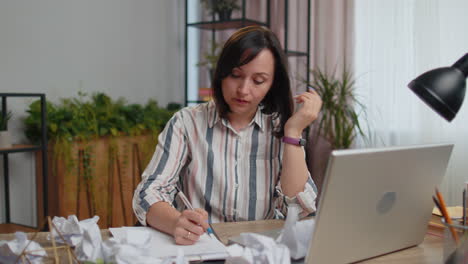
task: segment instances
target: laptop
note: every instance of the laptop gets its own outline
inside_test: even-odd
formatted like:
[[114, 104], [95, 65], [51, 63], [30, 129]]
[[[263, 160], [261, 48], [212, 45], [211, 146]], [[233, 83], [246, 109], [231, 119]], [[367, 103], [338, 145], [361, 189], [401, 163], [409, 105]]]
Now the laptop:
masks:
[[369, 149], [337, 150], [332, 152], [329, 161], [315, 222], [315, 226], [306, 258], [304, 263], [347, 263], [359, 261], [410, 247], [420, 244], [424, 238], [433, 208], [432, 196], [435, 192], [435, 187], [439, 185], [444, 177], [449, 159], [453, 148], [453, 144], [436, 144], [430, 145], [392, 147]]
[[[415, 246], [421, 243], [425, 236], [434, 205], [432, 199], [436, 186], [440, 185], [445, 173], [450, 156], [453, 148], [453, 144], [434, 144], [430, 145], [403, 146], [368, 149], [336, 150], [332, 152], [328, 162], [328, 166], [315, 220], [315, 225], [305, 262], [309, 264], [334, 263], [350, 263], [360, 261]], [[281, 228], [259, 233], [275, 239], [280, 235]], [[240, 236], [230, 237], [229, 242], [243, 244]]]

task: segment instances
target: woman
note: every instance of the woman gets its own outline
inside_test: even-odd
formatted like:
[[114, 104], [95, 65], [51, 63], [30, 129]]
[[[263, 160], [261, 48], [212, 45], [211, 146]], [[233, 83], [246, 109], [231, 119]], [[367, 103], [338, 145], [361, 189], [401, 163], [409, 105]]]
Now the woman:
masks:
[[[321, 99], [315, 91], [305, 92], [293, 98], [302, 105], [295, 113], [291, 92], [286, 57], [276, 36], [268, 29], [257, 26], [249, 26], [236, 31], [227, 41], [220, 55], [213, 82], [214, 101], [183, 109], [175, 114], [161, 134], [153, 158], [143, 174], [143, 179], [135, 191], [133, 202], [134, 211], [140, 222], [172, 235], [178, 244], [194, 244], [208, 227], [209, 222], [254, 220], [275, 218], [280, 212], [286, 212], [285, 203], [299, 203], [305, 215], [315, 210], [315, 186], [306, 167], [302, 136], [303, 129], [317, 118], [321, 105]], [[184, 206], [176, 197], [176, 185], [184, 191], [196, 210], [183, 210]]]

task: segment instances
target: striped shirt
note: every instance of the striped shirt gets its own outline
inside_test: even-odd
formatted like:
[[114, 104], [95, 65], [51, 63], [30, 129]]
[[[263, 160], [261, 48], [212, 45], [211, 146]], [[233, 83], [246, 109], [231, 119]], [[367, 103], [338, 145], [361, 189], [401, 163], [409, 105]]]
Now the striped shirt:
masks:
[[[258, 109], [254, 118], [246, 128], [239, 132], [231, 127], [228, 120], [220, 118], [217, 113], [215, 103], [210, 102], [182, 109], [173, 116], [159, 136], [157, 147], [149, 164], [143, 173], [141, 182], [134, 193], [133, 204], [134, 212], [141, 223], [146, 226], [146, 214], [152, 204], [161, 201], [167, 202], [179, 210], [183, 209], [183, 203], [176, 198], [176, 184], [180, 187], [195, 208], [204, 208], [208, 213], [210, 222], [255, 220], [276, 218], [276, 209], [286, 212], [279, 182], [282, 164], [283, 144], [280, 139], [272, 135], [273, 129], [279, 125], [279, 119], [262, 113]], [[300, 197], [299, 204], [308, 212], [315, 211], [316, 188], [309, 174], [309, 178]]]

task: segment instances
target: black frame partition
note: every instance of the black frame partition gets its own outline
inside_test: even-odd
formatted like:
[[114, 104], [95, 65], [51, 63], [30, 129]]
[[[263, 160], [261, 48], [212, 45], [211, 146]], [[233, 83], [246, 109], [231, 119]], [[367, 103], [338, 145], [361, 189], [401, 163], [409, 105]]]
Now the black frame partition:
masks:
[[259, 25], [264, 26], [270, 28], [270, 0], [266, 0], [266, 22], [250, 19], [246, 17], [246, 8], [247, 2], [246, 0], [242, 0], [241, 7], [241, 18], [231, 19], [224, 21], [216, 20], [214, 12], [212, 15], [211, 20], [205, 21], [201, 21], [190, 23], [188, 21], [188, 0], [185, 0], [185, 105], [188, 105], [190, 103], [201, 103], [205, 101], [193, 100], [189, 100], [188, 95], [188, 72], [189, 68], [188, 63], [188, 28], [197, 28], [201, 30], [211, 30], [211, 38], [214, 39], [216, 38], [216, 31], [221, 30], [232, 29], [236, 29], [251, 25]]
[[[2, 102], [2, 113], [5, 118], [7, 111], [7, 97], [39, 97], [41, 102], [41, 141], [40, 145], [30, 145], [0, 149], [0, 154], [3, 155], [3, 162], [5, 201], [5, 212], [6, 224], [11, 224], [22, 225], [11, 222], [10, 209], [9, 175], [9, 153], [32, 152], [41, 151], [42, 169], [43, 200], [42, 203], [44, 216], [48, 216], [48, 167], [47, 148], [48, 144], [47, 133], [47, 107], [45, 94], [41, 93], [0, 93], [0, 95]], [[38, 211], [37, 223], [35, 229], [41, 228], [40, 226], [42, 219], [40, 219]], [[41, 209], [37, 207], [37, 210]]]
[[[185, 104], [186, 106], [191, 103], [201, 103], [205, 101], [194, 100], [189, 98], [188, 71], [189, 71], [188, 50], [188, 28], [196, 28], [200, 30], [211, 30], [211, 38], [215, 39], [216, 31], [230, 29], [235, 29], [250, 25], [260, 25], [270, 28], [271, 22], [271, 5], [270, 0], [265, 0], [266, 12], [266, 21], [255, 20], [247, 18], [246, 13], [246, 9], [249, 2], [245, 0], [239, 1], [241, 4], [241, 12], [240, 18], [235, 18], [221, 21], [216, 19], [214, 12], [210, 19], [201, 21], [189, 22], [188, 0], [185, 0], [185, 32], [185, 40], [184, 44], [185, 52], [185, 56], [184, 60], [185, 66]], [[289, 0], [284, 0], [284, 48], [285, 52], [288, 57], [306, 57], [306, 75], [305, 77], [308, 84], [310, 78], [309, 74], [310, 64], [310, 28], [311, 4], [310, 0], [304, 0], [307, 5], [307, 18], [305, 19], [307, 23], [307, 46], [305, 51], [291, 50], [288, 44], [289, 6]]]

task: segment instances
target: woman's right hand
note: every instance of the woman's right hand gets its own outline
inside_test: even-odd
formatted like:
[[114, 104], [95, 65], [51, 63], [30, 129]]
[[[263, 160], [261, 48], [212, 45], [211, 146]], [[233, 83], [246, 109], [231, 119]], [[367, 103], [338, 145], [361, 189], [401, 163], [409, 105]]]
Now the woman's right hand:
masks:
[[175, 240], [176, 244], [183, 245], [191, 245], [198, 241], [201, 235], [206, 232], [209, 226], [207, 221], [208, 217], [208, 213], [202, 209], [198, 208], [194, 210], [184, 210], [177, 219], [173, 231], [173, 236]]

